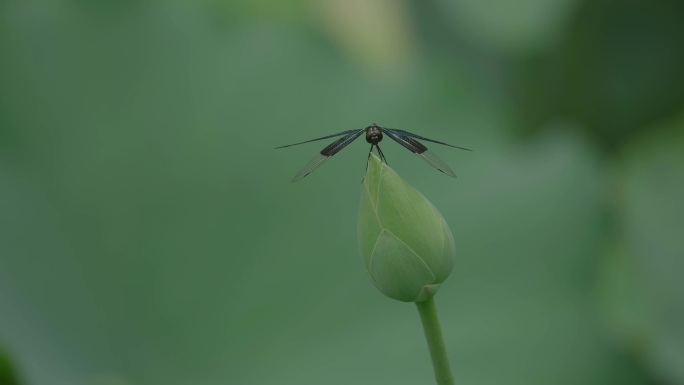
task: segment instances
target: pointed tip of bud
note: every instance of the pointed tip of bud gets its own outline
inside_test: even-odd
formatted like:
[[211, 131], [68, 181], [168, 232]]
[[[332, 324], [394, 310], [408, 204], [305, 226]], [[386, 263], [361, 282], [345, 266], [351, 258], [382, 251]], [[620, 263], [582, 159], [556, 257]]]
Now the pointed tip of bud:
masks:
[[455, 247], [451, 231], [436, 208], [419, 192], [404, 180], [376, 156], [371, 153], [363, 186], [359, 218], [359, 245], [364, 262], [374, 284], [383, 294], [401, 301], [425, 301], [435, 294], [452, 269]]

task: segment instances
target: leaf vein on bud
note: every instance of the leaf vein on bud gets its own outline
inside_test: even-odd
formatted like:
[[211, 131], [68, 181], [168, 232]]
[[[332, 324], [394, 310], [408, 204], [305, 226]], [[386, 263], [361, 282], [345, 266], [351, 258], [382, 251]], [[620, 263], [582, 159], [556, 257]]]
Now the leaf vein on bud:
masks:
[[[396, 239], [404, 245], [409, 250], [420, 260], [430, 273], [432, 275], [433, 279], [437, 279], [435, 274], [430, 267], [420, 255], [401, 239], [389, 229], [383, 228], [381, 232], [385, 231], [390, 234]], [[372, 253], [369, 263], [369, 268], [372, 264], [373, 254]], [[380, 236], [378, 236], [378, 239], [380, 239]], [[373, 250], [374, 251], [375, 249], [375, 245]], [[376, 246], [377, 244], [377, 239], [376, 241]]]

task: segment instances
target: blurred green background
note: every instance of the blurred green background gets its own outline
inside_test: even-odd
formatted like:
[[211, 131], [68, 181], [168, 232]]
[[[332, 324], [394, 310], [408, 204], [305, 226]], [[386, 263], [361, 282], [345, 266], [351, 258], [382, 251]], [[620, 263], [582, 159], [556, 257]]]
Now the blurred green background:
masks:
[[472, 153], [430, 145], [460, 176], [447, 178], [392, 142], [382, 146], [391, 166], [429, 198], [451, 226], [459, 253], [454, 272], [436, 298], [455, 377], [458, 384], [684, 384], [684, 2], [677, 0], [453, 0], [173, 1], [1, 0], [0, 5], [0, 384], [42, 385], [385, 384], [430, 384], [434, 378], [415, 306], [386, 299], [370, 284], [357, 248], [356, 219], [368, 146], [361, 139], [296, 185], [288, 181], [327, 141], [274, 151], [273, 147], [377, 123], [475, 149]]

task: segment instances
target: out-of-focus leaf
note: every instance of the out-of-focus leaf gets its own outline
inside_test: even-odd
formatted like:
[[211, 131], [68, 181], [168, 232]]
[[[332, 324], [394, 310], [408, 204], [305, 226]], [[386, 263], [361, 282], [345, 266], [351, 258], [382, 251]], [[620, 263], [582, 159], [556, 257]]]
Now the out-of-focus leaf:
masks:
[[18, 377], [11, 361], [8, 355], [0, 348], [0, 384], [5, 385], [19, 385], [20, 383]]
[[435, 3], [444, 10], [443, 16], [448, 18], [453, 28], [463, 33], [470, 42], [480, 47], [485, 47], [498, 53], [511, 54], [517, 56], [535, 53], [551, 47], [559, 41], [575, 10], [578, 0], [527, 0], [519, 1], [497, 0], [490, 1], [464, 0], [456, 1], [442, 0]]
[[357, 0], [325, 0], [312, 2], [313, 21], [329, 34], [333, 41], [338, 43], [353, 61], [381, 76], [393, 75], [398, 76], [405, 75], [405, 71], [411, 68], [417, 51], [413, 27], [409, 13], [409, 7], [406, 0], [377, 0], [373, 1]]
[[540, 129], [560, 116], [582, 122], [586, 128], [607, 147], [614, 148], [628, 141], [629, 137], [678, 112], [684, 104], [684, 38], [684, 2], [675, 0], [643, 1], [596, 0], [584, 2], [564, 39], [550, 55], [538, 57], [522, 69], [526, 81], [517, 80], [523, 87], [522, 95], [514, 97], [521, 130], [527, 132]]
[[135, 385], [121, 378], [115, 376], [99, 375], [89, 380], [88, 385]]
[[627, 146], [615, 166], [617, 172], [615, 192], [619, 236], [615, 252], [607, 257], [606, 264], [603, 271], [601, 288], [604, 296], [604, 314], [616, 336], [652, 370], [653, 377], [662, 379], [668, 383], [684, 383], [684, 283], [681, 274], [684, 270], [684, 238], [681, 233], [684, 228], [684, 124], [684, 118], [680, 117], [663, 124], [638, 137]]
[[[601, 206], [602, 176], [595, 151], [579, 133], [579, 127], [563, 125], [550, 128], [548, 133], [537, 136], [529, 143], [491, 151], [477, 149], [473, 154], [485, 151], [475, 169], [462, 176], [452, 185], [446, 185], [443, 201], [433, 201], [441, 210], [453, 229], [459, 257], [450, 278], [442, 287], [438, 300], [448, 346], [455, 348], [453, 362], [461, 367], [462, 382], [540, 384], [611, 383], [618, 372], [619, 361], [602, 341], [600, 327], [594, 320], [588, 280], [601, 239], [602, 219], [597, 210]], [[485, 369], [492, 360], [498, 362], [496, 372]]]
[[[244, 0], [202, 0], [209, 8], [214, 17], [228, 17], [234, 21], [252, 17], [281, 21], [301, 21], [305, 20], [306, 9], [308, 5], [306, 0], [279, 1], [277, 0], [260, 0], [256, 1]], [[187, 1], [190, 3], [198, 3], [195, 1]]]

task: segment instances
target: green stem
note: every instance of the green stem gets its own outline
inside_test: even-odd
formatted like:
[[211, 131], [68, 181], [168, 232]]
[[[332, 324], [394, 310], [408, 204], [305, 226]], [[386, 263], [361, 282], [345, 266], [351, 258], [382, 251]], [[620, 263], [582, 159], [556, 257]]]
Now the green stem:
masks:
[[452, 385], [454, 384], [450, 368], [437, 313], [434, 301], [434, 297], [430, 297], [427, 301], [420, 302], [416, 302], [416, 304], [422, 323], [434, 369], [436, 380], [438, 385]]

